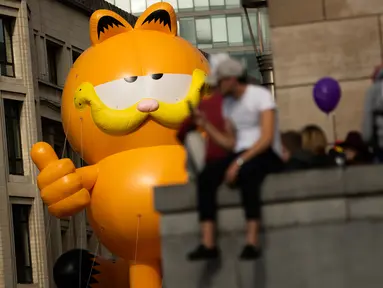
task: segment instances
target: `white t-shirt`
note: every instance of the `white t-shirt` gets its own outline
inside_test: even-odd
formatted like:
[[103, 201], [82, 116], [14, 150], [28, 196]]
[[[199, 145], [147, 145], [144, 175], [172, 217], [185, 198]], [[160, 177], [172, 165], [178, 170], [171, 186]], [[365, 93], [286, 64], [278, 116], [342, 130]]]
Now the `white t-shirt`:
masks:
[[[260, 122], [260, 118], [261, 112], [272, 109], [276, 111], [276, 105], [269, 90], [261, 86], [259, 86], [248, 84], [245, 92], [238, 100], [231, 97], [226, 97], [223, 104], [223, 113], [224, 117], [232, 122], [236, 130], [236, 143], [234, 151], [238, 152], [249, 149], [251, 147], [258, 141], [261, 135]], [[275, 113], [275, 133], [272, 146], [275, 152], [279, 155], [281, 155], [281, 145], [277, 113]]]

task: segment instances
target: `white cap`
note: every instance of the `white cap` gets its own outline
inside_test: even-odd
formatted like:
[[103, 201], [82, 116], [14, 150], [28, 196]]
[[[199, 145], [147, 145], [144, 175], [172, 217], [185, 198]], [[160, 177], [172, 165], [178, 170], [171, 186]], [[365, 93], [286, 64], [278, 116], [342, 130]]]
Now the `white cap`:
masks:
[[[210, 72], [208, 76], [208, 78], [216, 74], [217, 68], [221, 62], [222, 62], [230, 58], [229, 54], [225, 53], [218, 53], [216, 54], [210, 54], [209, 56]], [[212, 86], [217, 84], [215, 83], [208, 83], [206, 84], [212, 85]]]
[[218, 81], [224, 78], [229, 77], [241, 77], [245, 73], [245, 69], [240, 61], [237, 60], [229, 57], [230, 58], [223, 59], [219, 62], [215, 68], [215, 70], [210, 73], [206, 79], [206, 83], [213, 86], [217, 85]]

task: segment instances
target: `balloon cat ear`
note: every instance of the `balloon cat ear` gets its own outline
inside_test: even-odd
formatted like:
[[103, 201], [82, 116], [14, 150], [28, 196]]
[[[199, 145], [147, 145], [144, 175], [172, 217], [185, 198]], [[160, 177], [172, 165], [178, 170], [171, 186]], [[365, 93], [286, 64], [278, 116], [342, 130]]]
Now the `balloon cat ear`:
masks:
[[123, 18], [119, 15], [111, 11], [107, 10], [96, 10], [92, 15], [90, 19], [90, 37], [92, 45], [95, 45], [101, 43], [106, 40], [116, 35], [133, 30], [132, 26]]
[[140, 16], [135, 25], [134, 29], [141, 30], [149, 30], [162, 32], [176, 36], [177, 34], [177, 20], [175, 12], [172, 6], [168, 3], [164, 2], [159, 2], [161, 3], [156, 3], [152, 5]]

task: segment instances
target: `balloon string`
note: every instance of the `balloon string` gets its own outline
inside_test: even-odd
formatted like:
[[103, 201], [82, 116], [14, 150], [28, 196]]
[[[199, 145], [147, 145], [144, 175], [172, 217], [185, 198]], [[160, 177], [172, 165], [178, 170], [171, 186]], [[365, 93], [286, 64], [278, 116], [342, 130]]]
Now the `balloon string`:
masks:
[[[47, 251], [51, 249], [51, 227], [53, 215], [49, 215], [47, 223], [46, 239], [47, 247], [46, 246]], [[69, 112], [67, 123], [67, 130], [64, 129], [64, 135], [65, 135], [61, 159], [64, 157], [66, 149], [68, 134], [70, 125], [71, 117], [71, 109]]]
[[336, 116], [334, 112], [332, 115], [332, 126], [334, 141], [335, 144], [338, 139], [337, 138], [337, 137]]
[[89, 285], [92, 274], [92, 272], [96, 259], [97, 258], [100, 244], [99, 240], [98, 240], [95, 252], [93, 253], [94, 257], [89, 274], [86, 286], [84, 287], [88, 287], [88, 285]]
[[138, 246], [139, 230], [141, 216], [139, 213], [137, 216], [137, 225], [136, 238], [135, 253], [135, 264], [137, 264], [137, 256]]
[[[71, 109], [69, 112], [69, 117], [67, 123], [67, 131], [64, 130], [65, 139], [64, 140], [63, 150], [62, 153], [61, 158], [64, 158], [65, 152], [66, 151], [68, 135], [69, 131], [71, 116]], [[69, 154], [68, 156], [70, 156]]]
[[[83, 156], [83, 120], [81, 116], [80, 119], [80, 145], [81, 161], [81, 165], [83, 162], [82, 163]], [[82, 268], [82, 252], [80, 249], [79, 266], [79, 288], [81, 288]], [[82, 226], [84, 215], [82, 214], [79, 215], [83, 217], [80, 218], [80, 246], [81, 250], [83, 248], [82, 241], [83, 240], [82, 233], [83, 231]]]

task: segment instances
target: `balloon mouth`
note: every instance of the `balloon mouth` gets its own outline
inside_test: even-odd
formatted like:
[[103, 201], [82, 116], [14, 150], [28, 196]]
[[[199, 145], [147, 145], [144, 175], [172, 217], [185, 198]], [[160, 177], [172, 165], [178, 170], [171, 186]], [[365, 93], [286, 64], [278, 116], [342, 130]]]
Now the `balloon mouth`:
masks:
[[81, 84], [76, 91], [74, 97], [74, 105], [77, 110], [82, 111], [86, 109], [90, 109], [93, 121], [98, 128], [105, 133], [112, 135], [125, 135], [133, 132], [140, 127], [143, 123], [149, 117], [161, 125], [171, 129], [176, 129], [185, 118], [189, 116], [189, 101], [194, 108], [199, 104], [201, 97], [201, 90], [205, 81], [206, 73], [198, 68], [193, 71], [191, 83], [186, 96], [181, 101], [174, 103], [168, 103], [154, 99], [143, 99], [128, 108], [121, 110], [113, 109], [105, 105], [101, 100], [97, 94], [95, 88], [91, 83], [87, 82]]

